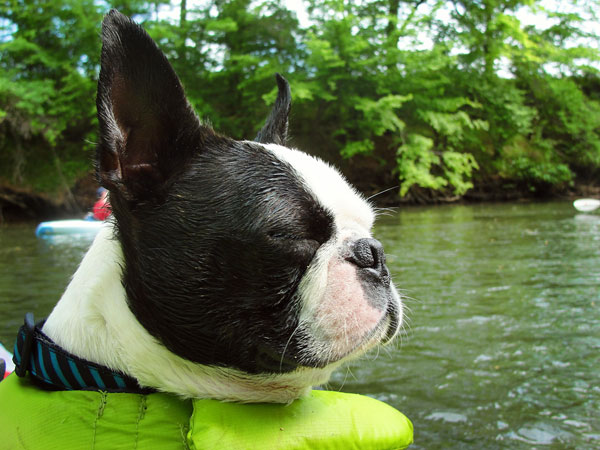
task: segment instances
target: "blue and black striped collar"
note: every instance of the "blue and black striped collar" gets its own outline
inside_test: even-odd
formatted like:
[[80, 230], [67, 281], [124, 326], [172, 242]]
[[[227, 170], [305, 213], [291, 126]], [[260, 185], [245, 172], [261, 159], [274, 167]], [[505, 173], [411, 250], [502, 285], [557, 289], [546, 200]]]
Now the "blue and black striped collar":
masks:
[[114, 371], [104, 366], [80, 358], [66, 351], [57, 345], [41, 331], [44, 321], [35, 324], [32, 312], [25, 315], [25, 323], [20, 329], [15, 343], [13, 360], [16, 366], [15, 372], [18, 376], [24, 377], [28, 371], [32, 377], [41, 383], [43, 387], [55, 390], [92, 390], [112, 392], [148, 394], [156, 391], [150, 388], [141, 387], [135, 379], [118, 371]]

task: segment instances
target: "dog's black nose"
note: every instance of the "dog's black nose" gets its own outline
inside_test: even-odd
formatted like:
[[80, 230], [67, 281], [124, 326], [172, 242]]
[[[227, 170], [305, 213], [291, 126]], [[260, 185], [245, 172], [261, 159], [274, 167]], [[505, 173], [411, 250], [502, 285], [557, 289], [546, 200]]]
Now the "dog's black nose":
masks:
[[370, 238], [361, 238], [350, 245], [350, 253], [346, 258], [346, 259], [362, 269], [366, 269], [383, 280], [389, 280], [389, 273], [385, 263], [385, 255], [382, 244], [378, 240]]

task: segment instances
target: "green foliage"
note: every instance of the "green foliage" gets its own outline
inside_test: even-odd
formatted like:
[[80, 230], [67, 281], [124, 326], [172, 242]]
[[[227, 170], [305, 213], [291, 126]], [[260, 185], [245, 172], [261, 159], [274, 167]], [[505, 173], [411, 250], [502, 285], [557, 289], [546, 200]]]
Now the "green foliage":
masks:
[[404, 196], [413, 185], [418, 185], [422, 187], [437, 190], [447, 185], [447, 181], [443, 177], [432, 174], [432, 168], [440, 163], [440, 157], [432, 151], [434, 143], [433, 140], [417, 134], [410, 134], [407, 138], [407, 142], [398, 149], [397, 161], [398, 165], [399, 175], [402, 182], [399, 195]]
[[[478, 169], [478, 165], [474, 158], [471, 154], [452, 151], [446, 151], [439, 153], [433, 152], [434, 141], [419, 134], [410, 134], [407, 138], [406, 143], [398, 148], [397, 155], [397, 162], [400, 181], [401, 179], [400, 195], [403, 196], [407, 194], [410, 188], [414, 185], [435, 190], [439, 190], [446, 187], [450, 187], [455, 195], [461, 195], [474, 186], [470, 180], [474, 170]], [[441, 167], [441, 170], [434, 170]]]
[[[0, 176], [13, 183], [39, 187], [40, 169], [44, 170], [56, 180], [61, 178], [57, 172], [56, 159], [74, 160], [74, 166], [88, 167], [90, 145], [85, 141], [91, 138], [91, 126], [94, 122], [94, 105], [96, 65], [92, 62], [99, 50], [97, 36], [101, 15], [96, 6], [91, 0], [85, 1], [73, 0], [57, 2], [11, 0], [0, 6], [0, 17], [3, 35], [10, 33], [11, 38], [0, 41], [0, 144], [3, 153], [8, 153], [10, 157], [4, 157]], [[44, 189], [53, 190], [57, 185], [41, 183]], [[82, 173], [77, 170], [71, 174], [70, 181]], [[78, 146], [80, 150], [76, 155], [71, 152], [72, 146]]]
[[385, 132], [400, 133], [404, 130], [405, 124], [397, 115], [396, 110], [402, 106], [406, 102], [412, 99], [411, 95], [404, 96], [396, 95], [388, 95], [375, 101], [367, 98], [362, 98], [356, 99], [356, 109], [363, 112], [365, 120], [372, 125], [371, 130], [377, 136], [382, 136]]
[[505, 178], [515, 180], [523, 184], [531, 191], [543, 190], [555, 186], [559, 187], [570, 183], [574, 176], [567, 165], [558, 161], [554, 154], [552, 142], [546, 140], [530, 141], [521, 136], [517, 136], [504, 146], [501, 158], [496, 161], [496, 167], [499, 174]]
[[373, 100], [359, 97], [352, 99], [355, 109], [363, 114], [359, 119], [362, 123], [361, 134], [368, 136], [359, 141], [350, 141], [341, 149], [341, 155], [345, 158], [350, 158], [358, 154], [371, 154], [375, 147], [371, 136], [382, 136], [387, 133], [402, 133], [405, 127], [405, 123], [398, 117], [396, 110], [400, 108], [404, 103], [412, 99], [412, 96], [388, 95], [377, 100]]
[[444, 171], [445, 176], [452, 187], [455, 195], [462, 195], [464, 194], [473, 187], [473, 183], [470, 181], [475, 170], [479, 169], [477, 162], [472, 154], [452, 151], [447, 151], [443, 153]]
[[[426, 189], [440, 196], [462, 196], [475, 185], [493, 180], [538, 192], [564, 189], [577, 180], [597, 180], [600, 173], [600, 98], [599, 53], [588, 40], [598, 38], [584, 26], [583, 17], [594, 13], [598, 0], [583, 3], [569, 0], [578, 13], [549, 10], [552, 5], [536, 0], [369, 0], [355, 3], [342, 0], [306, 0], [312, 23], [302, 29], [294, 13], [277, 0], [212, 0], [199, 3], [131, 0], [110, 1], [90, 0], [7, 0], [0, 9], [0, 179], [42, 190], [56, 190], [56, 179], [70, 183], [88, 168], [96, 130], [94, 102], [100, 44], [98, 34], [102, 15], [112, 6], [140, 21], [169, 57], [200, 117], [210, 120], [217, 130], [243, 140], [255, 136], [276, 97], [273, 73], [282, 72], [291, 83], [294, 102], [291, 127], [294, 144], [343, 166], [353, 180], [380, 190], [398, 183], [401, 197]], [[518, 11], [531, 11], [549, 16], [548, 26], [523, 26]], [[361, 168], [363, 163], [375, 169], [368, 173]]]
[[549, 143], [552, 151], [575, 170], [584, 171], [590, 168], [600, 168], [600, 102], [587, 98], [577, 84], [571, 80], [546, 78], [538, 81], [537, 89], [533, 94], [537, 104], [544, 107], [539, 109], [540, 123], [544, 130], [543, 136]]

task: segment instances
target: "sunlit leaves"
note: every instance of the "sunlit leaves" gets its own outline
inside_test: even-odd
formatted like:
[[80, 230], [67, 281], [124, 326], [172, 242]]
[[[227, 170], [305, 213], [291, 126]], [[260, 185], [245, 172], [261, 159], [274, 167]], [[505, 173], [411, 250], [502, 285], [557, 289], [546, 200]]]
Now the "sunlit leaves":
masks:
[[405, 128], [405, 124], [398, 116], [397, 110], [405, 103], [412, 99], [412, 95], [388, 95], [375, 100], [364, 98], [355, 98], [355, 108], [363, 113], [366, 122], [370, 124], [370, 128], [376, 136], [381, 136], [386, 132], [399, 133]]

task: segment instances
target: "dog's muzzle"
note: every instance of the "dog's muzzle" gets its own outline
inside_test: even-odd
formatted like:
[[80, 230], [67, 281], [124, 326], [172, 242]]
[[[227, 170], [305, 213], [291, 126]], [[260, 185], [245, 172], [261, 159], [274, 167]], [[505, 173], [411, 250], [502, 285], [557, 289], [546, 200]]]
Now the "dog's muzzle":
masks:
[[[386, 264], [386, 259], [384, 249], [380, 241], [372, 238], [362, 238], [350, 243], [346, 252], [345, 259], [357, 266], [363, 276], [371, 282], [387, 289], [391, 289], [391, 276]], [[385, 313], [388, 320], [388, 326], [381, 343], [385, 344], [392, 340], [398, 333], [401, 321], [401, 312], [399, 300], [395, 295], [390, 295], [385, 306]]]

